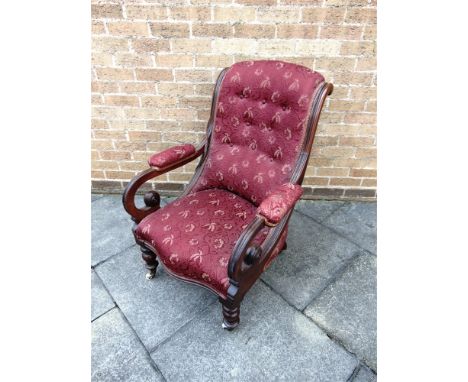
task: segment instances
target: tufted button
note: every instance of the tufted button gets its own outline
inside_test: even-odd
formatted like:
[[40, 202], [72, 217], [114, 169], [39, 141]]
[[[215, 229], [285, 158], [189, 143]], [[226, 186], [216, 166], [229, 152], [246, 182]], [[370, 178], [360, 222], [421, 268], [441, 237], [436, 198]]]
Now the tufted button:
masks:
[[287, 110], [287, 106], [285, 105], [283, 105], [282, 108], [283, 111], [286, 111]]
[[245, 124], [246, 126], [250, 126], [252, 124], [250, 122], [246, 122]]
[[262, 104], [266, 104], [266, 100], [264, 100], [266, 99], [262, 100]]
[[241, 94], [240, 93], [239, 98], [243, 99], [245, 97], [243, 96], [245, 95]]

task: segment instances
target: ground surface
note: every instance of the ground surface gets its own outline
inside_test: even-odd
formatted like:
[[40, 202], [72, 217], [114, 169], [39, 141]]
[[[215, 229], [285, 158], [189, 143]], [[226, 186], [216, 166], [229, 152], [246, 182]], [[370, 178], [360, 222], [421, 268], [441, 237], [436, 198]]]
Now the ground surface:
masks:
[[133, 241], [130, 217], [123, 211], [120, 195], [92, 195], [92, 381], [298, 381], [363, 382], [376, 381], [376, 203], [309, 201], [299, 201], [290, 223], [287, 251], [282, 252], [247, 295], [241, 307], [241, 325], [230, 333], [221, 328], [221, 307], [215, 296], [203, 288], [186, 284], [167, 275], [160, 265], [155, 279], [147, 281], [139, 250]]

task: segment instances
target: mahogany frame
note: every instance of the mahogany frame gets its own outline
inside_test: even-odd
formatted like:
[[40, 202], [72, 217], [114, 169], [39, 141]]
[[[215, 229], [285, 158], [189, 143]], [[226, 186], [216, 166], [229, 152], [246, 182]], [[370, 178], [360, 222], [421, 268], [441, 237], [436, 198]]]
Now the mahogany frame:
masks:
[[[166, 271], [171, 275], [184, 281], [196, 284], [207, 288], [217, 295], [222, 305], [223, 319], [223, 328], [231, 330], [238, 326], [240, 319], [240, 305], [245, 295], [257, 280], [268, 264], [274, 250], [285, 231], [293, 210], [292, 208], [277, 225], [271, 227], [267, 236], [260, 246], [251, 244], [255, 237], [267, 224], [264, 218], [257, 216], [251, 221], [241, 234], [234, 248], [228, 264], [229, 287], [226, 296], [194, 280], [190, 280], [175, 274], [165, 267]], [[136, 175], [127, 185], [122, 197], [122, 201], [125, 209], [134, 222], [133, 234], [137, 225], [142, 219], [160, 208], [160, 195], [155, 191], [150, 191], [144, 194], [145, 207], [137, 208], [135, 204], [135, 196], [139, 188], [147, 181], [192, 161], [201, 156], [192, 179], [181, 196], [187, 195], [196, 183], [206, 162], [207, 153], [209, 149], [215, 118], [217, 101], [220, 87], [228, 68], [225, 68], [218, 77], [213, 94], [210, 118], [208, 122], [206, 136], [192, 155], [168, 166], [163, 169], [150, 168]], [[315, 91], [308, 118], [306, 135], [294, 169], [291, 176], [291, 183], [302, 184], [320, 116], [326, 97], [332, 93], [333, 87], [332, 83], [323, 82]], [[151, 279], [155, 276], [159, 257], [157, 250], [148, 243], [140, 241], [135, 236], [135, 240], [140, 247], [148, 271], [146, 278]]]

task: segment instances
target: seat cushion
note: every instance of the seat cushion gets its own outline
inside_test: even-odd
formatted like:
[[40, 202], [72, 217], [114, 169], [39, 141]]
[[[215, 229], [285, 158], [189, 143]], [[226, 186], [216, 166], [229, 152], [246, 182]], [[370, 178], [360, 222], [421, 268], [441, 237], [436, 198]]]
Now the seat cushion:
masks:
[[[136, 237], [155, 250], [168, 270], [181, 278], [194, 281], [206, 286], [225, 297], [229, 282], [227, 271], [227, 266], [235, 244], [244, 229], [254, 219], [256, 212], [256, 206], [235, 194], [221, 189], [211, 189], [189, 194], [178, 199], [148, 216], [139, 223], [135, 232]], [[255, 239], [255, 244], [261, 244], [268, 233], [269, 228], [264, 228]]]

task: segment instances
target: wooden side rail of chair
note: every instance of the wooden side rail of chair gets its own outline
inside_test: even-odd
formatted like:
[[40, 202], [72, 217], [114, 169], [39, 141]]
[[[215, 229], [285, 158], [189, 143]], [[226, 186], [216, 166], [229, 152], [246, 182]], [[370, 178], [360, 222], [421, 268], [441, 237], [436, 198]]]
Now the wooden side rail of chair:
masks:
[[294, 205], [285, 215], [278, 224], [273, 227], [269, 226], [271, 230], [261, 245], [251, 245], [257, 234], [268, 225], [264, 217], [257, 215], [242, 233], [234, 248], [228, 264], [228, 276], [231, 282], [238, 283], [248, 275], [250, 269], [258, 265], [263, 265], [267, 263], [272, 251], [280, 239], [282, 233], [292, 213]]
[[[260, 246], [253, 244], [252, 243], [259, 232], [264, 228], [268, 226], [264, 217], [257, 215], [254, 219], [245, 229], [242, 233], [234, 248], [228, 264], [229, 287], [227, 291], [226, 299], [220, 298], [220, 301], [223, 305], [223, 312], [224, 316], [223, 325], [225, 329], [231, 330], [238, 326], [240, 305], [245, 295], [254, 284], [271, 260], [292, 214], [294, 208], [294, 204], [275, 227], [271, 227], [269, 233]], [[285, 242], [283, 249], [287, 248]]]

